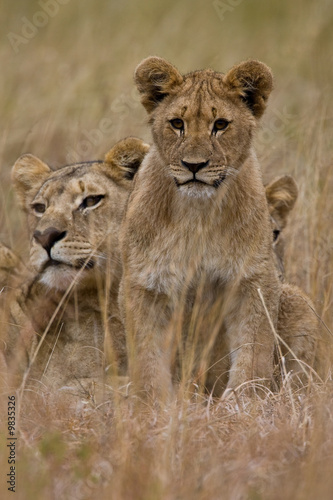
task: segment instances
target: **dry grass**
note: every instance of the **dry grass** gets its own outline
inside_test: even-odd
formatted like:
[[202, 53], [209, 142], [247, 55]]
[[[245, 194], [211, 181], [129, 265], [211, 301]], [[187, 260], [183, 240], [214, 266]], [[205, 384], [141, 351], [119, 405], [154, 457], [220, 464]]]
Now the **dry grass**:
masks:
[[[332, 355], [330, 344], [333, 321], [332, 238], [333, 178], [332, 105], [333, 57], [332, 36], [333, 9], [330, 0], [263, 1], [219, 2], [230, 7], [219, 16], [214, 3], [191, 0], [161, 2], [130, 0], [123, 2], [81, 2], [70, 0], [26, 43], [21, 43], [16, 54], [6, 35], [11, 32], [20, 35], [25, 17], [31, 21], [41, 8], [37, 2], [19, 0], [2, 4], [0, 53], [2, 74], [0, 85], [0, 114], [2, 121], [0, 148], [0, 238], [27, 259], [27, 238], [24, 219], [18, 212], [10, 185], [10, 167], [21, 153], [30, 152], [57, 166], [76, 158], [90, 159], [102, 156], [116, 140], [128, 135], [136, 135], [149, 140], [144, 111], [140, 105], [132, 81], [133, 70], [143, 57], [157, 54], [170, 60], [183, 71], [204, 67], [225, 71], [235, 63], [250, 57], [265, 61], [274, 71], [276, 88], [257, 138], [257, 148], [266, 180], [283, 173], [294, 175], [300, 187], [300, 194], [287, 234], [289, 243], [286, 258], [287, 278], [300, 286], [311, 296], [326, 328], [322, 329], [327, 359]], [[21, 431], [18, 442], [17, 499], [167, 499], [330, 500], [333, 494], [333, 385], [329, 375], [323, 383], [312, 382], [306, 394], [299, 394], [285, 386], [278, 394], [252, 401], [215, 403], [199, 395], [189, 399], [180, 393], [175, 407], [158, 415], [148, 409], [147, 419], [141, 419], [133, 409], [133, 400], [120, 394], [106, 397], [104, 404], [96, 405], [91, 399], [74, 412], [61, 398], [31, 395], [22, 408], [19, 424]], [[5, 483], [8, 470], [6, 440], [1, 437], [1, 498], [11, 498]], [[6, 400], [4, 396], [1, 412], [2, 429], [6, 438]], [[104, 118], [110, 120], [108, 133], [99, 131]]]

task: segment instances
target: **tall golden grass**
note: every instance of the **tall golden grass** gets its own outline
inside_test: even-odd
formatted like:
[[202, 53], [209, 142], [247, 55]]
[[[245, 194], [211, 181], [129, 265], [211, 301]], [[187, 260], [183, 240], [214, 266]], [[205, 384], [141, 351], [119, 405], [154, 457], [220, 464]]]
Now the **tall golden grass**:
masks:
[[[286, 273], [288, 281], [296, 283], [311, 296], [322, 322], [322, 331], [327, 359], [332, 356], [331, 342], [333, 321], [332, 258], [333, 159], [332, 122], [333, 41], [332, 37], [333, 7], [330, 1], [295, 0], [209, 1], [191, 0], [158, 2], [133, 0], [121, 2], [69, 0], [61, 4], [55, 0], [52, 15], [45, 14], [47, 0], [33, 1], [15, 0], [1, 5], [0, 78], [0, 112], [2, 129], [0, 145], [0, 239], [14, 248], [26, 260], [28, 256], [28, 239], [24, 219], [18, 210], [10, 184], [10, 168], [20, 154], [30, 151], [56, 167], [75, 160], [100, 158], [117, 139], [134, 134], [149, 141], [149, 129], [131, 78], [135, 67], [147, 55], [159, 55], [168, 59], [184, 72], [205, 67], [225, 71], [235, 63], [248, 58], [260, 59], [272, 67], [275, 77], [275, 88], [256, 140], [265, 180], [284, 173], [292, 174], [298, 182], [300, 194], [287, 231]], [[325, 381], [312, 381], [305, 395], [291, 390], [287, 383], [275, 394], [249, 401], [214, 402], [200, 392], [190, 399], [181, 389], [173, 408], [158, 414], [151, 408], [146, 419], [139, 418], [125, 389], [116, 392], [99, 404], [89, 401], [74, 413], [59, 397], [30, 396], [20, 415], [17, 448], [17, 482], [15, 495], [7, 490], [7, 394], [4, 387], [1, 409], [0, 498], [35, 499], [169, 499], [330, 500], [333, 496], [333, 387], [330, 372]], [[36, 27], [26, 31], [27, 20]]]

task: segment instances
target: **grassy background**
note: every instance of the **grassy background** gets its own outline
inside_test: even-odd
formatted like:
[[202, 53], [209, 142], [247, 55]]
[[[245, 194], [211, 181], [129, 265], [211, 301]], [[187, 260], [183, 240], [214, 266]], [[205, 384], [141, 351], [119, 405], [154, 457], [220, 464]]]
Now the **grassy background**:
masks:
[[[120, 2], [103, 0], [87, 1], [69, 0], [62, 5], [53, 0], [53, 15], [39, 16], [46, 1], [2, 0], [0, 19], [0, 115], [1, 123], [0, 156], [0, 238], [27, 258], [27, 238], [24, 219], [18, 211], [10, 185], [10, 169], [19, 155], [30, 151], [56, 167], [80, 159], [100, 158], [120, 138], [134, 134], [150, 141], [145, 114], [133, 85], [132, 75], [137, 64], [147, 55], [159, 55], [171, 61], [183, 72], [206, 67], [225, 72], [234, 64], [249, 58], [261, 59], [272, 68], [275, 76], [275, 88], [256, 140], [265, 180], [283, 173], [294, 175], [300, 188], [300, 195], [289, 226], [286, 261], [287, 277], [310, 294], [323, 320], [332, 331], [332, 289], [333, 127], [332, 92], [333, 70], [333, 5], [331, 0], [270, 0], [223, 0], [219, 2], [198, 0], [124, 0]], [[199, 402], [181, 401], [167, 414], [142, 422], [133, 414], [130, 401], [120, 398], [117, 403], [96, 409], [93, 405], [74, 415], [59, 401], [41, 401], [23, 414], [16, 499], [77, 498], [175, 499], [331, 499], [333, 488], [333, 419], [332, 386], [329, 380], [313, 387], [309, 395], [302, 397], [284, 390], [276, 396], [241, 407], [221, 404], [206, 408]], [[6, 495], [5, 472], [8, 468], [5, 443], [3, 439], [0, 445], [2, 451], [0, 489]], [[27, 21], [44, 25], [25, 32]], [[101, 130], [106, 122], [109, 130]]]

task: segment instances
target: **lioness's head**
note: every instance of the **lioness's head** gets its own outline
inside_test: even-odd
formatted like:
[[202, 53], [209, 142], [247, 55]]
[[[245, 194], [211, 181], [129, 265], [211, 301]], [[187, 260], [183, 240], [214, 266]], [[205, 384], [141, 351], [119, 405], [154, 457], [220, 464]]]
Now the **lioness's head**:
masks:
[[281, 236], [281, 231], [285, 228], [290, 212], [294, 206], [298, 196], [298, 188], [294, 178], [288, 175], [284, 175], [275, 179], [265, 186], [267, 202], [270, 215], [273, 238], [273, 246], [275, 263], [281, 280], [284, 276], [284, 240]]
[[244, 62], [234, 67], [226, 75], [209, 70], [203, 70], [181, 75], [176, 68], [166, 61], [157, 57], [150, 57], [141, 62], [135, 73], [135, 81], [141, 96], [142, 102], [150, 116], [154, 141], [176, 184], [182, 192], [197, 196], [213, 194], [228, 176], [236, 173], [250, 153], [252, 135], [258, 120], [263, 114], [273, 83], [271, 71], [265, 64], [254, 60]]
[[28, 223], [31, 240], [30, 264], [39, 274], [42, 282], [52, 288], [65, 290], [75, 278], [80, 285], [91, 284], [94, 273], [99, 272], [103, 276], [110, 265], [115, 270], [119, 269], [118, 233], [133, 178], [149, 147], [139, 139], [129, 138], [118, 142], [106, 155], [104, 161], [95, 161], [66, 166], [55, 172], [41, 160], [30, 154], [25, 154], [18, 159], [13, 167], [12, 176], [15, 191], [22, 207], [28, 216]]

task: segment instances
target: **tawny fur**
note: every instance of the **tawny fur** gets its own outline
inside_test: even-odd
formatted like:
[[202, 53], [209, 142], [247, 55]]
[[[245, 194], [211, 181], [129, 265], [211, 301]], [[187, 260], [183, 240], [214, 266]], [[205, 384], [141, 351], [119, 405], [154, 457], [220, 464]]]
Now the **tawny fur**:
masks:
[[11, 301], [11, 316], [6, 355], [11, 369], [24, 371], [30, 366], [41, 338], [45, 336], [35, 360], [30, 367], [29, 378], [38, 389], [88, 385], [88, 381], [100, 380], [110, 362], [112, 373], [124, 374], [126, 370], [126, 354], [124, 330], [119, 317], [117, 297], [122, 268], [118, 241], [120, 224], [126, 205], [134, 174], [148, 149], [148, 145], [135, 138], [128, 138], [116, 144], [106, 156], [105, 160], [72, 165], [53, 171], [42, 161], [31, 155], [22, 155], [14, 165], [12, 175], [14, 187], [21, 205], [27, 216], [31, 245], [30, 260], [33, 276], [17, 290], [16, 299]]
[[[129, 350], [130, 376], [139, 395], [149, 396], [158, 401], [169, 401], [172, 394], [172, 376], [177, 373], [172, 367], [177, 365], [175, 352], [180, 344], [176, 334], [181, 328], [183, 349], [194, 343], [198, 346], [192, 363], [199, 378], [204, 373], [206, 388], [218, 396], [226, 389], [244, 388], [252, 380], [264, 385], [270, 385], [273, 371], [274, 337], [258, 292], [260, 288], [272, 322], [276, 326], [281, 287], [272, 254], [270, 219], [261, 174], [252, 143], [258, 119], [263, 113], [272, 85], [272, 76], [268, 67], [257, 61], [248, 61], [233, 68], [225, 75], [208, 70], [196, 72], [183, 76], [170, 64], [160, 58], [152, 57], [143, 61], [136, 70], [135, 79], [150, 118], [154, 143], [138, 172], [121, 233], [124, 272], [120, 294], [120, 304], [126, 325]], [[191, 170], [198, 167], [195, 180]]]

